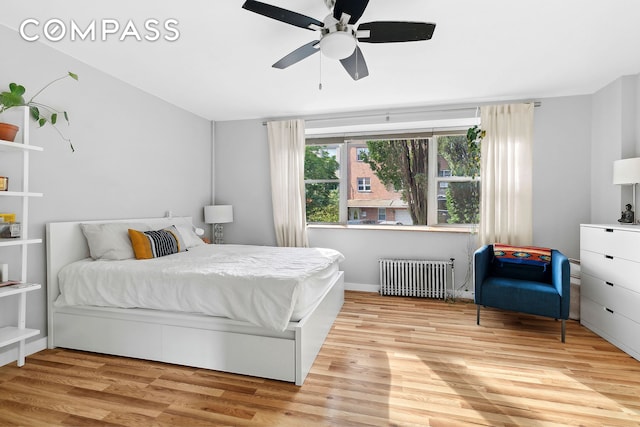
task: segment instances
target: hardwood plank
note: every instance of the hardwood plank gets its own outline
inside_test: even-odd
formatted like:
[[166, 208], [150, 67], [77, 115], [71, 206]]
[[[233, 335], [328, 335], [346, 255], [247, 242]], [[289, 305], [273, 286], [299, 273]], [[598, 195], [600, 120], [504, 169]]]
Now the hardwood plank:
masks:
[[370, 426], [404, 425], [444, 426], [640, 426], [640, 363], [574, 321], [567, 322], [567, 343], [560, 343], [560, 323], [549, 319], [493, 309], [481, 309], [481, 325], [475, 325], [476, 306], [468, 301], [447, 302], [438, 300], [381, 296], [371, 293], [347, 292], [344, 306], [302, 388], [283, 382], [200, 369], [62, 349], [46, 350], [28, 357], [26, 365], [18, 369], [14, 363], [0, 368], [0, 425], [155, 426], [200, 426], [223, 425], [252, 426]]

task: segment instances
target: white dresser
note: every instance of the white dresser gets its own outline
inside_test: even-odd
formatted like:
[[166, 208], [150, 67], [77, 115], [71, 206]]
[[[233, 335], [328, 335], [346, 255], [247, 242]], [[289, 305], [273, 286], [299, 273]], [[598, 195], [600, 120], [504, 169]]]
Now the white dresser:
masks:
[[640, 225], [610, 225], [582, 224], [580, 235], [581, 253], [581, 274], [580, 323], [640, 361]]

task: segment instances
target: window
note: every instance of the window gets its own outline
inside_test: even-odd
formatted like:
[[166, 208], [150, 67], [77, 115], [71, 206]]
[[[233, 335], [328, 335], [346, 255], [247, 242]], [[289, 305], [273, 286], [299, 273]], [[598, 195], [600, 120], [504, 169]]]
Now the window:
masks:
[[307, 222], [312, 223], [340, 223], [342, 219], [340, 212], [341, 188], [341, 145], [307, 145], [305, 153], [305, 162], [304, 169], [306, 210]]
[[363, 192], [367, 192], [371, 191], [371, 178], [367, 177], [359, 177], [361, 178], [357, 178], [357, 181], [358, 191]]
[[479, 203], [480, 187], [478, 178], [479, 172], [479, 163], [472, 160], [467, 149], [466, 135], [440, 135], [435, 137], [437, 152], [437, 165], [438, 171], [436, 180], [437, 184], [437, 220], [437, 224], [475, 224], [479, 222]]
[[342, 138], [316, 138], [307, 140], [307, 152], [305, 168], [305, 183], [307, 199], [307, 218], [310, 223], [388, 224], [391, 217], [393, 224], [414, 225], [463, 224], [477, 223], [479, 218], [479, 166], [473, 162], [467, 152], [466, 128], [456, 131], [421, 133], [406, 135], [382, 135]]

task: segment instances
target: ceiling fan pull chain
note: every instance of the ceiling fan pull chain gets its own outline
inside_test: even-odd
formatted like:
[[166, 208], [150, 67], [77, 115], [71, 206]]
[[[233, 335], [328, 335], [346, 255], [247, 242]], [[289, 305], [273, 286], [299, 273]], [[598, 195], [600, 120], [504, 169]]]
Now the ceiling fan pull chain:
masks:
[[319, 90], [322, 90], [322, 55], [319, 55], [320, 60], [319, 61]]

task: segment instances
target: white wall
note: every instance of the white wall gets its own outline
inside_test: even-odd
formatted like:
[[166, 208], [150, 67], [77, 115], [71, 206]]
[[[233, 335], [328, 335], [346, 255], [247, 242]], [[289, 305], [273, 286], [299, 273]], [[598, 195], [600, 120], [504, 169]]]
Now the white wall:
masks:
[[591, 157], [591, 209], [590, 221], [594, 223], [615, 223], [620, 216], [623, 206], [631, 200], [631, 190], [630, 186], [621, 187], [612, 183], [614, 161], [623, 158], [634, 157], [638, 154], [637, 149], [638, 113], [635, 105], [639, 103], [638, 96], [638, 75], [621, 77], [595, 93], [592, 102], [592, 117], [591, 128], [592, 134]]
[[[4, 62], [0, 68], [0, 87], [3, 91], [10, 82], [22, 83], [30, 95], [54, 78], [72, 70], [80, 76], [79, 82], [68, 79], [52, 87], [38, 98], [43, 102], [66, 108], [70, 113], [71, 127], [60, 126], [71, 137], [77, 150], [73, 154], [52, 128], [31, 129], [31, 143], [44, 147], [45, 152], [32, 154], [31, 190], [44, 193], [44, 197], [31, 200], [30, 238], [44, 238], [45, 224], [52, 221], [138, 217], [160, 217], [169, 209], [176, 215], [190, 215], [203, 227], [202, 207], [211, 201], [211, 129], [209, 121], [189, 113], [128, 85], [42, 44], [24, 42], [12, 31], [0, 26], [0, 40], [5, 58], [15, 58]], [[46, 332], [45, 288], [28, 296], [27, 326]], [[29, 280], [45, 283], [45, 244], [29, 248]], [[9, 324], [15, 317], [15, 300], [0, 300], [0, 325]], [[0, 248], [0, 260], [14, 257], [19, 250], [15, 248]], [[0, 210], [11, 209], [5, 197], [0, 200]], [[19, 273], [19, 265], [12, 265], [12, 270]], [[6, 164], [3, 152], [0, 167]]]
[[[579, 257], [579, 223], [589, 221], [589, 159], [591, 107], [589, 96], [543, 99], [541, 107], [536, 108], [534, 131], [534, 228], [535, 244], [554, 247], [573, 257]], [[234, 204], [234, 223], [225, 226], [225, 241], [233, 243], [275, 244], [272, 220], [269, 174], [269, 159], [266, 127], [258, 120], [216, 122], [216, 159], [214, 167], [216, 179], [216, 202]], [[344, 253], [346, 260], [343, 264], [346, 282], [358, 285], [373, 285], [378, 283], [377, 259], [385, 256], [441, 259], [456, 258], [456, 287], [463, 288], [469, 265], [467, 246], [477, 247], [475, 237], [467, 234], [417, 231], [313, 228], [309, 230], [310, 245], [334, 248]]]
[[637, 74], [635, 79], [636, 89], [635, 93], [636, 97], [635, 110], [635, 119], [634, 117], [636, 127], [635, 128], [636, 132], [635, 137], [635, 154], [640, 157], [640, 73]]
[[224, 238], [226, 242], [242, 244], [275, 245], [275, 234], [273, 223], [269, 163], [269, 155], [266, 126], [257, 120], [245, 120], [241, 121], [215, 122], [215, 160], [214, 167], [215, 179], [215, 204], [232, 204], [234, 212], [234, 223], [224, 224]]
[[591, 96], [575, 96], [544, 99], [541, 106], [535, 109], [534, 116], [533, 179], [533, 207], [534, 245], [557, 248], [570, 257], [579, 258], [579, 224], [590, 222], [590, 176], [591, 164], [590, 160], [591, 132]]

